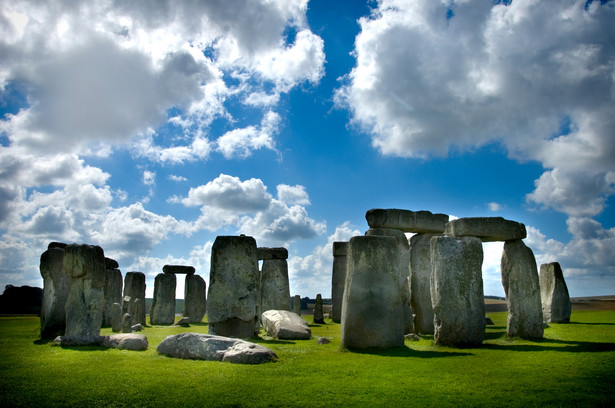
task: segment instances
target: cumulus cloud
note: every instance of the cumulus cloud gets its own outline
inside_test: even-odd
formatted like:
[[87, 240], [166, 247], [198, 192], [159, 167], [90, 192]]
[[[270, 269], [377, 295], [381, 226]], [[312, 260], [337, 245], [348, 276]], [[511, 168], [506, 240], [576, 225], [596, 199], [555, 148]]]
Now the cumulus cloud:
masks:
[[189, 190], [188, 197], [181, 200], [184, 205], [191, 206], [205, 206], [241, 212], [248, 212], [262, 210], [268, 208], [272, 198], [262, 180], [253, 178], [242, 182], [238, 177], [221, 174], [217, 178], [205, 184]]

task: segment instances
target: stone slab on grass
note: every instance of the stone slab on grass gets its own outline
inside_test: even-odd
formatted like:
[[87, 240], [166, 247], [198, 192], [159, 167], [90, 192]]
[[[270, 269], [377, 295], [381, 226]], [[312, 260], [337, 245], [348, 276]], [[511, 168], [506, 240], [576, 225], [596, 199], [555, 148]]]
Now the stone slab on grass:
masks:
[[311, 339], [311, 330], [303, 319], [295, 313], [285, 310], [268, 310], [263, 313], [261, 321], [263, 326], [269, 335], [275, 339], [292, 340], [296, 340]]
[[124, 350], [143, 351], [148, 349], [148, 340], [146, 336], [141, 334], [127, 333], [120, 334], [114, 334], [107, 336], [95, 336], [91, 337], [79, 336], [57, 336], [51, 344], [64, 347], [80, 347], [93, 346], [109, 348], [115, 348]]
[[449, 221], [449, 216], [445, 214], [434, 214], [428, 211], [414, 211], [399, 209], [369, 209], [366, 214], [366, 219], [370, 228], [389, 228], [402, 230], [403, 232], [416, 233], [440, 233], [444, 232], [446, 223]]
[[527, 235], [525, 225], [515, 221], [507, 220], [501, 217], [468, 217], [454, 220], [447, 223], [444, 233], [446, 236], [457, 237], [463, 237], [467, 236], [480, 238], [482, 242], [508, 241], [524, 239]]
[[160, 353], [174, 358], [203, 360], [214, 361], [219, 361], [242, 364], [259, 364], [274, 361], [278, 358], [273, 351], [266, 347], [239, 339], [207, 334], [195, 333], [183, 333], [175, 335], [167, 336], [160, 344], [156, 350]]

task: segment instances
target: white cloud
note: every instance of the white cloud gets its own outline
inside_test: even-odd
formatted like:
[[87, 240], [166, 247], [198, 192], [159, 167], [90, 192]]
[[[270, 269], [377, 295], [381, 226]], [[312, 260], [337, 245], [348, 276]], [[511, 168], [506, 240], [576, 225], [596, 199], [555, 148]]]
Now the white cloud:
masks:
[[304, 186], [299, 185], [291, 186], [283, 184], [277, 185], [277, 192], [279, 200], [287, 204], [310, 205], [309, 197], [306, 191]]
[[249, 126], [245, 128], [240, 128], [229, 131], [217, 139], [217, 150], [221, 152], [225, 158], [229, 159], [234, 157], [245, 158], [251, 155], [253, 150], [257, 150], [264, 148], [275, 150], [273, 137], [278, 131], [280, 119], [279, 115], [274, 112], [270, 111], [265, 114], [259, 128], [253, 126]]
[[182, 176], [174, 175], [169, 175], [167, 178], [172, 181], [177, 182], [183, 182], [187, 181], [187, 178]]
[[489, 210], [493, 212], [496, 212], [501, 210], [502, 209], [502, 205], [496, 202], [491, 202], [487, 204]]
[[154, 186], [156, 182], [155, 180], [156, 176], [156, 173], [151, 171], [147, 170], [143, 171], [143, 183], [148, 186]]
[[220, 176], [204, 185], [194, 188], [190, 188], [187, 198], [181, 200], [184, 205], [191, 206], [207, 206], [231, 211], [246, 212], [262, 210], [268, 208], [272, 198], [262, 180], [253, 178], [249, 180], [242, 181], [237, 177], [221, 174]]

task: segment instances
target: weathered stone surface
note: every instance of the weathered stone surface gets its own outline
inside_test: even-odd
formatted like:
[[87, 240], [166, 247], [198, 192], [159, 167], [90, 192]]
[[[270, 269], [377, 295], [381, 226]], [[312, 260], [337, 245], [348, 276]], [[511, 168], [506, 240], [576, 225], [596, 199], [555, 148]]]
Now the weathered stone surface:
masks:
[[155, 276], [154, 293], [150, 314], [150, 321], [152, 325], [171, 325], [174, 323], [175, 315], [175, 303], [176, 281], [176, 276], [173, 274], [162, 273]]
[[526, 229], [524, 224], [499, 217], [470, 217], [466, 218], [461, 218], [448, 222], [444, 232], [445, 236], [458, 237], [468, 236], [480, 238], [482, 242], [517, 240], [525, 238], [527, 235]]
[[409, 277], [407, 277], [403, 282], [401, 290], [402, 295], [401, 296], [403, 310], [404, 316], [404, 334], [415, 333], [414, 320], [414, 316], [411, 304], [410, 297], [410, 282]]
[[534, 255], [531, 249], [524, 244], [522, 240], [505, 242], [501, 262], [502, 283], [505, 291], [508, 310], [507, 335], [511, 337], [520, 337], [530, 339], [543, 337], [543, 320], [538, 271]]
[[136, 324], [132, 326], [131, 329], [132, 332], [142, 331], [143, 330], [143, 326], [140, 324]]
[[472, 237], [464, 237], [460, 238], [438, 236], [431, 238], [431, 259], [432, 263], [431, 286], [431, 296], [434, 314], [434, 342], [439, 345], [458, 346], [473, 346], [480, 345], [484, 338], [484, 299], [482, 275], [482, 269], [483, 251], [480, 239]]
[[114, 259], [105, 257], [105, 269], [108, 270], [118, 269], [119, 267], [119, 263], [115, 260]]
[[192, 323], [201, 323], [206, 312], [206, 284], [204, 279], [198, 275], [187, 275], [185, 281], [183, 314], [183, 316], [188, 317], [191, 324]]
[[570, 323], [571, 303], [568, 290], [560, 264], [556, 262], [542, 264], [540, 268], [540, 276], [539, 280], [541, 295], [543, 318], [545, 323]]
[[344, 287], [346, 275], [347, 250], [348, 242], [333, 242], [333, 255], [332, 278], [332, 291], [331, 295], [332, 299], [331, 319], [337, 323], [341, 323], [341, 313], [343, 298]]
[[290, 310], [290, 292], [287, 261], [284, 259], [265, 259], [262, 264], [260, 278], [261, 297], [260, 302], [261, 306], [260, 310], [264, 311], [269, 310]]
[[64, 270], [72, 279], [65, 307], [66, 317], [65, 336], [76, 336], [91, 337], [99, 335], [103, 317], [104, 301], [105, 268], [104, 253], [102, 247], [83, 244], [70, 244], [64, 250]]
[[243, 364], [259, 364], [273, 361], [278, 358], [273, 351], [263, 346], [242, 340], [208, 334], [192, 333], [183, 333], [166, 337], [160, 344], [156, 350], [160, 353], [175, 358], [219, 361]]
[[175, 265], [164, 265], [163, 268], [163, 273], [168, 274], [179, 274], [194, 275], [195, 273], [195, 269], [193, 266]]
[[[112, 323], [112, 305], [115, 303], [121, 303], [122, 301], [123, 278], [120, 269], [111, 269], [107, 268], [105, 272], [105, 280], [104, 291], [105, 303], [103, 311], [103, 327], [109, 327]], [[110, 258], [105, 258], [107, 267], [111, 264], [107, 261]]]
[[311, 330], [305, 321], [298, 315], [292, 312], [285, 310], [268, 310], [263, 313], [261, 319], [263, 327], [269, 335], [275, 339], [293, 340], [311, 339]]
[[132, 331], [132, 319], [130, 314], [126, 313], [125, 313], [122, 318], [122, 333], [131, 333]]
[[42, 305], [41, 312], [41, 339], [51, 339], [65, 334], [66, 320], [65, 306], [71, 283], [71, 277], [65, 272], [63, 260], [64, 256], [64, 248], [52, 247], [41, 254], [40, 263], [40, 271], [44, 284]]
[[[207, 298], [207, 308], [209, 333], [227, 336], [244, 337], [251, 337], [256, 330], [259, 294], [259, 281], [258, 262], [256, 254], [256, 242], [253, 237], [245, 236], [218, 236], [212, 246], [211, 259], [210, 281]], [[250, 329], [252, 334], [245, 335]]]
[[318, 337], [317, 342], [318, 345], [322, 345], [329, 344], [331, 341], [331, 339], [326, 337]]
[[[144, 273], [140, 272], [127, 272], [124, 278], [124, 294], [123, 313], [130, 313], [133, 319], [133, 324], [139, 323], [143, 325], [146, 325], [145, 316], [145, 308], [143, 304], [138, 314], [134, 309], [136, 299], [145, 299], [146, 285], [146, 278]], [[126, 296], [130, 297], [130, 301], [126, 304]]]
[[147, 350], [148, 346], [148, 340], [146, 336], [139, 334], [126, 333], [122, 334], [115, 334], [108, 336], [95, 336], [91, 337], [77, 336], [57, 336], [51, 344], [57, 346], [68, 347], [95, 346], [109, 348], [114, 348], [126, 350], [141, 351]]
[[47, 249], [57, 248], [64, 249], [69, 244], [58, 242], [50, 242]]
[[112, 305], [111, 318], [111, 323], [112, 331], [118, 333], [122, 331], [122, 307], [120, 303], [113, 303]]
[[313, 321], [316, 324], [323, 324], [325, 323], [324, 318], [324, 314], [323, 303], [321, 294], [317, 294], [315, 304], [314, 310]]
[[349, 348], [385, 347], [399, 347], [403, 345], [404, 339], [404, 315], [400, 292], [398, 243], [396, 238], [384, 236], [359, 236], [351, 238], [348, 248], [348, 266], [343, 299], [341, 326], [342, 345]]
[[182, 318], [178, 320], [175, 324], [175, 326], [186, 327], [190, 327], [190, 319], [187, 317], [182, 317]]
[[293, 298], [293, 306], [292, 311], [296, 314], [300, 316], [301, 316], [301, 300], [300, 295], [295, 295]]
[[444, 231], [446, 223], [449, 221], [449, 216], [444, 214], [433, 214], [428, 211], [412, 211], [400, 209], [372, 209], [366, 212], [366, 219], [370, 228], [390, 228], [412, 233], [440, 233]]
[[286, 260], [288, 257], [288, 250], [283, 247], [270, 248], [266, 247], [257, 247], [257, 256], [258, 260], [273, 260], [271, 259]]
[[431, 266], [430, 243], [432, 237], [436, 236], [436, 234], [416, 234], [410, 238], [410, 281], [411, 303], [413, 311], [415, 314], [414, 320], [415, 332], [425, 334], [434, 334], [434, 316], [431, 297], [430, 283], [431, 275]]
[[132, 316], [132, 323], [133, 325], [138, 324], [143, 324], [140, 319], [139, 316], [144, 316], [145, 314], [144, 310], [145, 308], [145, 300], [140, 298], [137, 298], [133, 300], [132, 305], [132, 309], [134, 314]]

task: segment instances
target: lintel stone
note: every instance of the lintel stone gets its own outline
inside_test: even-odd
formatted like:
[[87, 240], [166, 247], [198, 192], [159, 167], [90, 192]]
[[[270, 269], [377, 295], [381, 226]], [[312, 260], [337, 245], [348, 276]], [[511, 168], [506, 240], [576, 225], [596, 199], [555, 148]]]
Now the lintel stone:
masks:
[[195, 269], [193, 266], [173, 265], [164, 265], [163, 268], [163, 273], [168, 274], [182, 274], [191, 275], [195, 274]]
[[434, 214], [428, 211], [414, 211], [399, 209], [369, 209], [366, 214], [366, 219], [370, 228], [387, 228], [398, 229], [404, 232], [413, 233], [440, 233], [444, 232], [446, 223], [449, 221], [449, 216], [445, 214]]
[[446, 236], [457, 237], [471, 236], [479, 238], [483, 242], [506, 241], [525, 239], [527, 235], [525, 225], [515, 221], [507, 220], [501, 217], [468, 217], [454, 220], [447, 223], [444, 233]]
[[283, 260], [288, 259], [288, 251], [286, 248], [282, 247], [271, 248], [265, 247], [257, 247], [257, 256], [258, 260], [267, 260], [278, 259]]

